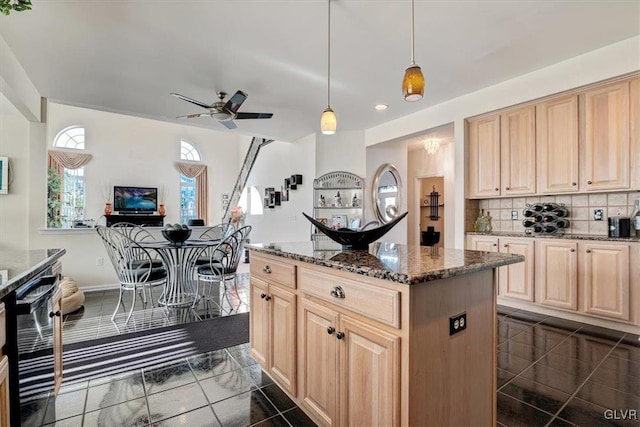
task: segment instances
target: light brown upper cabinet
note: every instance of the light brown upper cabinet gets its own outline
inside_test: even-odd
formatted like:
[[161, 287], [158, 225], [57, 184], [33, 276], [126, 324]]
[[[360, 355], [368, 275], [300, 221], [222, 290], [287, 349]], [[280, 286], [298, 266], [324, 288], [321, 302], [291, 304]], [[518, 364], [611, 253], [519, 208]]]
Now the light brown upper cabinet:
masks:
[[582, 121], [584, 153], [583, 167], [581, 173], [581, 191], [594, 191], [630, 188], [630, 84], [628, 80], [589, 90], [581, 96], [581, 105], [584, 119]]
[[579, 177], [578, 170], [579, 165], [578, 101], [578, 95], [573, 95], [552, 99], [536, 105], [536, 117], [537, 181], [538, 193], [547, 194], [574, 192], [579, 192], [578, 181]]
[[536, 190], [536, 157], [535, 106], [529, 106], [501, 114], [500, 119], [501, 128], [500, 145], [501, 194], [506, 196], [517, 195], [534, 194]]
[[535, 106], [527, 106], [500, 114], [492, 115], [469, 121], [469, 175], [468, 184], [469, 192], [468, 197], [475, 198], [535, 194], [535, 167], [536, 163], [535, 132]]
[[468, 147], [469, 151], [468, 184], [470, 198], [494, 197], [500, 195], [500, 115], [493, 115], [474, 120], [469, 122], [469, 134]]

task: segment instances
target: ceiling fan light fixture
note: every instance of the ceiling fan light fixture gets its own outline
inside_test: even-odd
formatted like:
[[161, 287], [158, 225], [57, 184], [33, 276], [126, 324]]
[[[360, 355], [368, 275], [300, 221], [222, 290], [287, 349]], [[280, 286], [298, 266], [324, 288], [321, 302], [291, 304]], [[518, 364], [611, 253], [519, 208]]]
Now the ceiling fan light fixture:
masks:
[[323, 112], [321, 116], [321, 130], [322, 134], [328, 135], [332, 135], [335, 133], [337, 126], [337, 119], [335, 114], [333, 110], [328, 106]]

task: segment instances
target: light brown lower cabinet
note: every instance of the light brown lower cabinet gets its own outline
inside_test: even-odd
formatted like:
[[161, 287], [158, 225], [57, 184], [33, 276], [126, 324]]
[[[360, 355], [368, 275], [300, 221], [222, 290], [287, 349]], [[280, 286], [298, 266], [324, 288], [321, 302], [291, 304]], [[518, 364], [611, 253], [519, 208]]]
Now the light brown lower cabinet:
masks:
[[54, 375], [54, 394], [57, 396], [63, 380], [63, 358], [62, 315], [62, 293], [59, 287], [53, 294], [51, 302], [52, 304], [52, 311], [50, 315], [53, 319], [53, 335]]
[[364, 426], [383, 425], [399, 425], [400, 387], [400, 337], [380, 330], [355, 319], [307, 300], [302, 300], [301, 307], [303, 330], [302, 336], [303, 370], [301, 393], [303, 407], [321, 419], [325, 425], [360, 425]]
[[578, 246], [577, 242], [549, 239], [545, 239], [536, 242], [535, 286], [536, 290], [536, 302], [549, 306], [572, 310], [578, 310], [578, 275], [577, 250]]
[[250, 286], [251, 304], [250, 331], [251, 353], [253, 358], [261, 365], [282, 388], [292, 394], [296, 393], [296, 315], [296, 294], [252, 276]]
[[9, 401], [9, 374], [8, 376], [9, 369], [8, 356], [1, 356], [0, 359], [0, 427], [6, 427], [10, 426], [10, 414], [9, 410], [10, 406]]

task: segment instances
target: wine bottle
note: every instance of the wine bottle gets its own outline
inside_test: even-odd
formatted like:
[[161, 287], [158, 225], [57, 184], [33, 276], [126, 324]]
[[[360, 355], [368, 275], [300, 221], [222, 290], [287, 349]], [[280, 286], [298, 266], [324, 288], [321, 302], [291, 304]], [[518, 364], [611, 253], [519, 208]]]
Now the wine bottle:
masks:
[[568, 211], [566, 207], [562, 206], [558, 206], [554, 211], [554, 212], [557, 217], [567, 217], [568, 215]]
[[553, 222], [557, 220], [557, 218], [553, 212], [549, 212], [543, 216], [543, 221], [546, 222]]
[[544, 203], [542, 206], [542, 210], [548, 212], [554, 211], [559, 205], [555, 203]]
[[538, 215], [535, 215], [537, 216], [527, 218], [523, 220], [523, 226], [527, 227], [531, 227], [538, 223], [542, 222], [542, 216]]
[[544, 230], [543, 229], [542, 225], [538, 224], [537, 224], [533, 226], [532, 229], [534, 233], [540, 233]]
[[558, 219], [555, 223], [559, 230], [560, 229], [564, 229], [569, 227], [569, 222], [567, 219], [561, 218], [562, 219]]
[[558, 231], [558, 228], [555, 223], [549, 223], [542, 227], [544, 232], [547, 233], [554, 233]]

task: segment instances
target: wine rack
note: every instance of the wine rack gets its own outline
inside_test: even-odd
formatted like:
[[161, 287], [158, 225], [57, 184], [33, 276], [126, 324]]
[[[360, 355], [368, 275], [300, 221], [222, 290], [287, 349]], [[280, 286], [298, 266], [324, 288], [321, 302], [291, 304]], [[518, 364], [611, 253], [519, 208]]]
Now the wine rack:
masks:
[[527, 204], [523, 211], [524, 218], [522, 222], [526, 234], [563, 234], [569, 226], [569, 219], [568, 221], [569, 211], [563, 204], [553, 203], [535, 203], [533, 204]]

